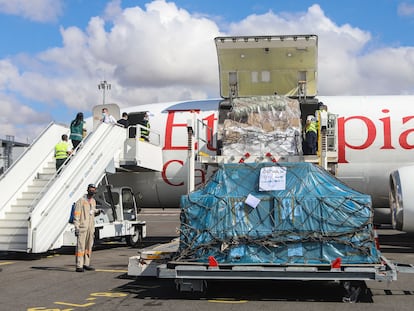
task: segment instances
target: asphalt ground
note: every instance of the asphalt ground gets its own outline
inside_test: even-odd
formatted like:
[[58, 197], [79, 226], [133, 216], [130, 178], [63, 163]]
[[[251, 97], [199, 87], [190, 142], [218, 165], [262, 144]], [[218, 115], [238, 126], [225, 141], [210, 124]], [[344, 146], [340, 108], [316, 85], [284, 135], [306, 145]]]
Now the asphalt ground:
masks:
[[[359, 303], [343, 303], [344, 289], [339, 284], [331, 282], [303, 282], [297, 281], [209, 282], [207, 292], [203, 294], [183, 293], [177, 292], [173, 280], [150, 278], [129, 278], [127, 274], [128, 258], [137, 254], [137, 249], [127, 247], [123, 241], [112, 241], [96, 245], [92, 256], [92, 263], [97, 271], [79, 273], [75, 273], [74, 248], [64, 248], [47, 254], [35, 255], [16, 253], [0, 253], [0, 310], [181, 310], [192, 310], [196, 311], [215, 310], [384, 310], [412, 310], [414, 303], [414, 274], [399, 273], [397, 281], [391, 283], [371, 281], [365, 283], [366, 287]], [[178, 210], [145, 210], [141, 217], [148, 222], [147, 237], [143, 242], [143, 247], [162, 242], [168, 241], [177, 236], [176, 229], [179, 225]], [[414, 236], [388, 229], [380, 229], [379, 238], [383, 255], [393, 262], [414, 265]]]

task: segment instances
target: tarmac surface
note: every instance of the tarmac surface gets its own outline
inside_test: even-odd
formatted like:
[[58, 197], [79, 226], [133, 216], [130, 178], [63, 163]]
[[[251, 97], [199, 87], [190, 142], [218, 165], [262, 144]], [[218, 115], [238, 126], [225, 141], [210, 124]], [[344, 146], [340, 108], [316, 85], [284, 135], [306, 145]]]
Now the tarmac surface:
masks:
[[[92, 263], [96, 271], [80, 273], [75, 273], [74, 248], [65, 248], [46, 254], [36, 255], [16, 253], [0, 253], [0, 310], [155, 310], [184, 310], [201, 311], [214, 309], [219, 310], [395, 310], [412, 310], [414, 303], [414, 273], [398, 273], [398, 280], [391, 283], [371, 281], [365, 283], [367, 287], [359, 303], [343, 303], [344, 289], [339, 284], [328, 282], [267, 281], [245, 282], [209, 282], [207, 292], [203, 294], [178, 293], [172, 280], [149, 278], [128, 278], [127, 273], [129, 257], [137, 255], [137, 249], [127, 247], [123, 241], [114, 241], [96, 245], [92, 257]], [[179, 221], [178, 210], [154, 210], [144, 210], [141, 218], [147, 221], [147, 236], [142, 247], [161, 242], [166, 242], [177, 236]], [[389, 229], [378, 230], [382, 254], [390, 261], [414, 266], [414, 236]]]

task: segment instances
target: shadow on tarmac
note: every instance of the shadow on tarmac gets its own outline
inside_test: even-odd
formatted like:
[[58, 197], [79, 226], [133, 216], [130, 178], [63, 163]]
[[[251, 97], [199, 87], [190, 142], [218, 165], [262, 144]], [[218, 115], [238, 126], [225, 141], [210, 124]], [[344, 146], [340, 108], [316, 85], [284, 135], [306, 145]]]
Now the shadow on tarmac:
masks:
[[[238, 301], [242, 300], [259, 301], [286, 301], [319, 302], [342, 302], [347, 293], [341, 283], [321, 281], [243, 281], [209, 281], [207, 290], [203, 293], [181, 293], [176, 290], [174, 280], [140, 277], [135, 280], [117, 289], [128, 293], [134, 295], [136, 299], [176, 299], [199, 300], [223, 300]], [[379, 239], [381, 246], [381, 252], [385, 254], [390, 253], [414, 253], [414, 234], [410, 234], [388, 229], [379, 231]], [[367, 303], [373, 303], [372, 291], [362, 281], [361, 292], [358, 302]], [[163, 242], [161, 238], [159, 241], [147, 241], [147, 246], [159, 242]], [[129, 278], [125, 274], [122, 278]]]
[[[37, 254], [21, 252], [0, 252], [0, 260], [14, 260], [27, 261], [38, 260], [49, 256], [58, 254], [63, 255], [71, 255], [75, 253], [75, 246], [66, 246], [61, 248], [47, 252]], [[126, 247], [126, 242], [120, 239], [119, 240], [115, 240], [99, 241], [95, 243], [93, 247], [93, 251], [96, 251], [109, 249], [113, 249], [121, 247]], [[161, 236], [155, 237], [145, 238], [137, 248], [131, 247], [131, 249], [135, 249], [144, 248], [155, 244], [160, 243], [168, 242], [174, 238], [169, 236], [168, 237]]]
[[[209, 300], [232, 301], [240, 301], [244, 300], [253, 301], [289, 301], [312, 302], [341, 302], [347, 294], [342, 284], [336, 282], [318, 281], [243, 281], [209, 281], [206, 292], [202, 293], [194, 292], [182, 293], [176, 290], [175, 284], [173, 280], [152, 278], [148, 277], [141, 277], [136, 280], [115, 289], [135, 296], [136, 299], [167, 300]], [[362, 283], [362, 290], [358, 302], [365, 303], [373, 303], [372, 293], [363, 281]]]

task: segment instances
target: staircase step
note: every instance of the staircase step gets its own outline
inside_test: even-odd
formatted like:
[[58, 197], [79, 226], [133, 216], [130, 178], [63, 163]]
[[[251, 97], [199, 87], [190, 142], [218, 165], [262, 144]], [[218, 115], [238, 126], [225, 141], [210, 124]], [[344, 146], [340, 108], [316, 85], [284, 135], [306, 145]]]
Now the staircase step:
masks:
[[54, 174], [43, 173], [39, 173], [38, 176], [37, 180], [38, 179], [42, 180], [46, 180], [48, 181], [52, 179], [54, 175]]
[[10, 206], [10, 209], [6, 210], [8, 211], [29, 211], [30, 209], [30, 208], [29, 204], [21, 204], [15, 203]]
[[0, 242], [0, 250], [3, 251], [14, 251], [18, 252], [27, 251], [27, 241], [25, 242], [19, 242], [21, 243], [16, 242], [12, 243], [8, 243]]
[[28, 205], [11, 205], [10, 210], [8, 211], [13, 212], [24, 213], [28, 214], [30, 209]]
[[48, 180], [42, 179], [34, 179], [32, 185], [28, 186], [31, 187], [41, 187], [43, 188], [48, 182]]
[[28, 213], [22, 212], [6, 212], [5, 215], [4, 220], [23, 220], [27, 220], [29, 216], [28, 217]]
[[45, 174], [53, 174], [53, 176], [56, 172], [56, 167], [54, 166], [52, 167], [45, 167], [42, 169], [42, 173]]
[[0, 236], [3, 235], [23, 235], [27, 236], [28, 233], [28, 229], [26, 224], [26, 227], [10, 227], [8, 228], [4, 227], [0, 228]]
[[37, 185], [33, 183], [33, 184], [28, 186], [27, 188], [27, 192], [31, 192], [38, 193], [42, 191], [45, 187], [46, 183], [41, 185]]
[[38, 201], [38, 200], [31, 199], [19, 198], [18, 198], [14, 204], [14, 205], [23, 206], [30, 206]]
[[0, 227], [3, 228], [9, 228], [24, 227], [28, 228], [28, 223], [27, 219], [23, 220], [15, 220], [3, 219], [1, 220], [0, 221]]
[[12, 235], [8, 234], [10, 235], [0, 235], [0, 243], [23, 243], [27, 245], [27, 234], [16, 234]]
[[28, 199], [32, 200], [36, 198], [40, 198], [42, 196], [43, 192], [23, 192], [21, 195], [20, 199], [26, 199], [24, 200]]
[[51, 167], [55, 169], [56, 171], [56, 161], [54, 160], [52, 161], [48, 161], [45, 165], [45, 167], [49, 168]]

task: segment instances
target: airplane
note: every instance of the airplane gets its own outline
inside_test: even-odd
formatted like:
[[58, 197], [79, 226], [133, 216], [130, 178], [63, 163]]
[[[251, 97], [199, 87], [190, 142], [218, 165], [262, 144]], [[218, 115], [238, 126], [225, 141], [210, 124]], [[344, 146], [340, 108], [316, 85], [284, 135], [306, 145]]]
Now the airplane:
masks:
[[[414, 114], [410, 113], [409, 107], [414, 104], [414, 96], [318, 96], [318, 100], [326, 105], [331, 113], [337, 114], [337, 136], [338, 160], [336, 176], [347, 185], [363, 193], [371, 195], [376, 224], [392, 223], [396, 229], [407, 232], [414, 232], [414, 192], [410, 191], [414, 169], [414, 158], [411, 153], [414, 146]], [[163, 152], [163, 168], [161, 172], [118, 172], [108, 177], [110, 183], [118, 186], [126, 184], [142, 195], [141, 207], [154, 208], [178, 208], [180, 197], [187, 192], [187, 173], [186, 162], [188, 158], [187, 121], [195, 116], [211, 128], [213, 138], [198, 149], [213, 156], [217, 153], [217, 141], [216, 137], [219, 117], [219, 104], [224, 99], [209, 99], [166, 103], [151, 104], [125, 108], [120, 112], [128, 112], [131, 125], [137, 124], [145, 113], [149, 111], [151, 132], [158, 133]], [[209, 173], [205, 166], [197, 165], [195, 169], [195, 186], [203, 185], [209, 177]]]

